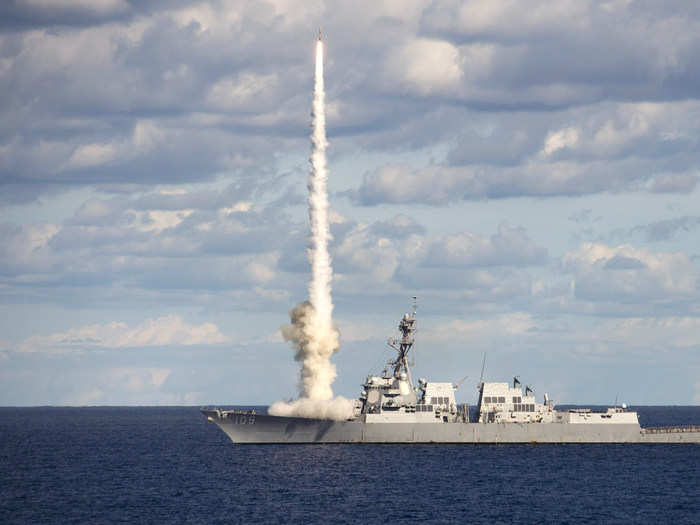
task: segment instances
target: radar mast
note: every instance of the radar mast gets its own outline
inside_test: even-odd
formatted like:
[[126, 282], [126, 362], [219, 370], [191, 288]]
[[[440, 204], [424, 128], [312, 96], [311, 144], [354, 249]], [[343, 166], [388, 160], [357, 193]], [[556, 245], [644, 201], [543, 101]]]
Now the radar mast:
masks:
[[398, 355], [395, 360], [390, 360], [388, 364], [393, 367], [393, 376], [398, 379], [403, 369], [406, 372], [409, 383], [413, 389], [413, 381], [408, 363], [407, 356], [415, 341], [414, 334], [416, 327], [417, 297], [413, 295], [413, 310], [412, 314], [405, 313], [398, 326], [402, 336], [400, 339], [390, 339], [388, 342], [389, 346], [396, 350]]

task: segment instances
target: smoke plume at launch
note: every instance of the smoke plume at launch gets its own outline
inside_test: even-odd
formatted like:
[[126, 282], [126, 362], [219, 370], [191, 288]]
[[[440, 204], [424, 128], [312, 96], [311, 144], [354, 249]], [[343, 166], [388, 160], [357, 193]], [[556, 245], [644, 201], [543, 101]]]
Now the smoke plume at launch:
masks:
[[333, 306], [331, 296], [332, 266], [327, 244], [331, 237], [328, 218], [328, 201], [327, 186], [328, 174], [326, 162], [325, 97], [323, 71], [323, 41], [319, 38], [316, 46], [313, 110], [312, 115], [312, 150], [310, 160], [311, 166], [308, 185], [309, 190], [310, 246], [308, 252], [311, 269], [311, 278], [308, 288], [309, 299], [296, 305], [290, 313], [290, 324], [282, 326], [282, 336], [295, 347], [295, 360], [301, 363], [298, 400], [287, 402], [278, 401], [269, 408], [269, 413], [275, 415], [345, 419], [352, 415], [353, 401], [340, 397], [333, 399], [332, 384], [336, 376], [336, 369], [329, 359], [339, 348], [339, 334], [332, 320]]

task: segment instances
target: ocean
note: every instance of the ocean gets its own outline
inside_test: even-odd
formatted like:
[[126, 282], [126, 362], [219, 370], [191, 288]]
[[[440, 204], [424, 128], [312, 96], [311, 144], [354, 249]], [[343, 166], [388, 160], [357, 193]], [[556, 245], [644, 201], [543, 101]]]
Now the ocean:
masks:
[[[232, 523], [393, 523], [570, 524], [649, 523], [700, 524], [700, 445], [235, 445], [193, 407], [42, 407], [38, 408], [0, 408], [0, 524], [155, 523], [227, 524]], [[700, 407], [635, 407], [644, 426], [700, 424]]]

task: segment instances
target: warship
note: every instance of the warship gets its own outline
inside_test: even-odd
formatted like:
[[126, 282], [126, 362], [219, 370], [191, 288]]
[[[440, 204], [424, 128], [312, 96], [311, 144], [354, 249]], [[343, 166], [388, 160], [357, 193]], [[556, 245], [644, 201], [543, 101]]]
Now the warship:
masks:
[[399, 324], [400, 338], [389, 340], [389, 345], [398, 353], [381, 375], [366, 377], [360, 396], [354, 402], [352, 415], [342, 421], [323, 419], [271, 415], [252, 410], [223, 410], [215, 408], [201, 408], [202, 413], [225, 432], [234, 443], [470, 443], [474, 444], [505, 443], [700, 443], [700, 426], [686, 426], [641, 428], [637, 413], [617, 404], [603, 412], [586, 409], [557, 410], [553, 401], [544, 393], [542, 404], [536, 401], [533, 390], [528, 386], [523, 390], [517, 376], [511, 382], [486, 382], [481, 378], [478, 384], [478, 399], [475, 412], [466, 404], [456, 404], [455, 391], [461, 384], [428, 381], [422, 378], [414, 385], [407, 355], [413, 346], [416, 327], [415, 297], [413, 312], [405, 314]]

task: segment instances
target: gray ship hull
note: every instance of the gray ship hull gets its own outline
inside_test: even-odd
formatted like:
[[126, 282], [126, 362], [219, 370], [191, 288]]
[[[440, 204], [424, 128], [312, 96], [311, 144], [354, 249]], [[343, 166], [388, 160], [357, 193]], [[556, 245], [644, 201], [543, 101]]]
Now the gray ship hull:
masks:
[[307, 443], [460, 443], [483, 444], [516, 443], [700, 443], [700, 427], [683, 427], [643, 429], [637, 424], [581, 424], [559, 423], [468, 423], [464, 422], [406, 423], [366, 423], [360, 419], [348, 421], [339, 421], [273, 416], [243, 411], [226, 411], [202, 409], [203, 413], [223, 430], [234, 443], [262, 444]]

